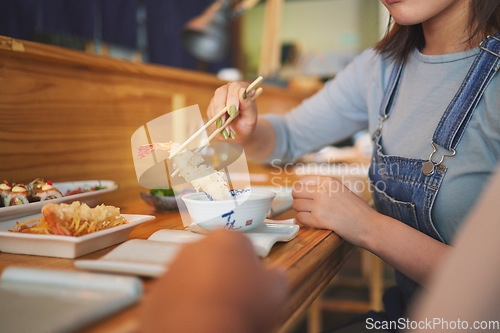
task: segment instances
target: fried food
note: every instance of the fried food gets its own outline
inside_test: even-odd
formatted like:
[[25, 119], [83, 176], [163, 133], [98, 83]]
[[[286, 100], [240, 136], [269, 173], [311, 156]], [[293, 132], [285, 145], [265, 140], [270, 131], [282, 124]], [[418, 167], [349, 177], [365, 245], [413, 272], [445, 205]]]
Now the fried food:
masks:
[[49, 234], [71, 236], [79, 236], [107, 229], [128, 223], [120, 214], [120, 209], [113, 206], [100, 205], [92, 209], [87, 205], [76, 201], [70, 204], [59, 204], [49, 203], [43, 206], [42, 211], [43, 216], [40, 218], [20, 223], [17, 222], [15, 227], [11, 231], [16, 232], [20, 232], [42, 234]]

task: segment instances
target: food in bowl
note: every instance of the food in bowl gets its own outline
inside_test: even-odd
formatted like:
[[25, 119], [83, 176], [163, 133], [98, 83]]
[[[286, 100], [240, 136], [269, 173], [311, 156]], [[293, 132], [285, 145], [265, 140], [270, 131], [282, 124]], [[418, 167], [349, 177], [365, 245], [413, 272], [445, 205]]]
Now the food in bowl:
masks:
[[100, 205], [94, 208], [90, 208], [87, 204], [81, 204], [78, 200], [70, 204], [59, 204], [49, 203], [43, 206], [42, 211], [42, 217], [20, 223], [16, 221], [16, 226], [10, 231], [15, 232], [72, 236], [80, 236], [107, 229], [128, 223], [127, 220], [120, 215], [120, 209], [113, 206]]
[[[187, 181], [190, 182], [197, 191], [202, 190], [206, 192], [214, 200], [224, 200], [230, 198], [231, 196], [228, 185], [222, 177], [222, 173], [215, 170], [212, 166], [204, 164], [203, 156], [198, 152], [189, 150], [179, 153], [173, 157], [172, 156], [174, 167], [179, 170], [180, 175]], [[172, 146], [172, 151], [176, 151], [180, 145], [175, 142]]]
[[177, 210], [178, 208], [174, 190], [168, 187], [169, 188], [159, 188], [151, 189], [149, 194], [147, 193], [140, 193], [141, 197], [145, 202], [154, 207], [158, 210], [162, 211], [163, 210]]
[[151, 189], [150, 192], [151, 195], [162, 197], [171, 197], [175, 196], [175, 193], [173, 189], [168, 187], [169, 188], [159, 188]]
[[206, 230], [210, 230], [218, 228], [234, 229], [244, 231], [250, 230], [262, 224], [269, 212], [273, 200], [276, 195], [275, 192], [264, 190], [247, 189], [243, 190], [234, 190], [230, 191], [231, 198], [224, 200], [211, 200], [204, 192], [193, 193], [182, 196], [182, 199], [186, 205], [189, 214], [195, 223], [200, 227]]
[[[216, 170], [211, 166], [204, 163], [204, 159], [198, 150], [193, 151], [189, 150], [177, 153], [181, 144], [171, 141], [163, 143], [156, 143], [140, 146], [138, 157], [143, 158], [157, 150], [162, 150], [169, 151], [174, 167], [187, 182], [191, 183], [196, 191], [202, 190], [209, 194], [213, 200], [224, 200], [231, 197], [228, 184], [222, 177], [222, 173]], [[174, 152], [178, 154], [173, 156]]]

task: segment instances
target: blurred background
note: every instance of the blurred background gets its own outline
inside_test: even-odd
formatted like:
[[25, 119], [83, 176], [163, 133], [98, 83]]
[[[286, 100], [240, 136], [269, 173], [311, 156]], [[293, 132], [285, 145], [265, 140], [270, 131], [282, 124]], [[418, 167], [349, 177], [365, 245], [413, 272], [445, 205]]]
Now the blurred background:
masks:
[[[379, 1], [369, 0], [181, 0], [0, 0], [0, 35], [61, 46], [129, 60], [213, 73], [229, 79], [250, 78], [262, 73], [268, 80], [280, 85], [301, 82], [314, 88], [316, 82], [331, 78], [357, 54], [375, 43], [385, 31], [388, 18], [386, 11]], [[187, 41], [192, 36], [193, 29], [198, 34], [216, 34], [207, 41]]]

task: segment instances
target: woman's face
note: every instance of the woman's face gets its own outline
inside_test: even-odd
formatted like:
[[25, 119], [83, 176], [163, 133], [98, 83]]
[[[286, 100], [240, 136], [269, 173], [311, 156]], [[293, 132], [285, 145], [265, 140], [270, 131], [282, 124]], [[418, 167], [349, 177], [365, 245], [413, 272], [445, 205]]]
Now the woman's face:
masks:
[[446, 17], [465, 17], [466, 11], [464, 12], [468, 6], [470, 0], [381, 0], [382, 4], [388, 9], [391, 15], [396, 22], [401, 25], [412, 25], [427, 22], [425, 21], [435, 20]]

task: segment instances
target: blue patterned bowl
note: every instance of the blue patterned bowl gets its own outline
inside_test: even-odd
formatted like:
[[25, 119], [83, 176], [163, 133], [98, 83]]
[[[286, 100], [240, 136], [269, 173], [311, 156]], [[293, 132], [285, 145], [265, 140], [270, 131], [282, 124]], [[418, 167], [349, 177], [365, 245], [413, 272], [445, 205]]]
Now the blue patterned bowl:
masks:
[[271, 191], [250, 189], [252, 190], [238, 190], [232, 191], [232, 198], [225, 200], [212, 200], [203, 192], [187, 194], [182, 197], [190, 216], [197, 225], [206, 230], [210, 230], [218, 228], [234, 229], [243, 231], [250, 230], [262, 224], [269, 212], [271, 205], [276, 193]]

